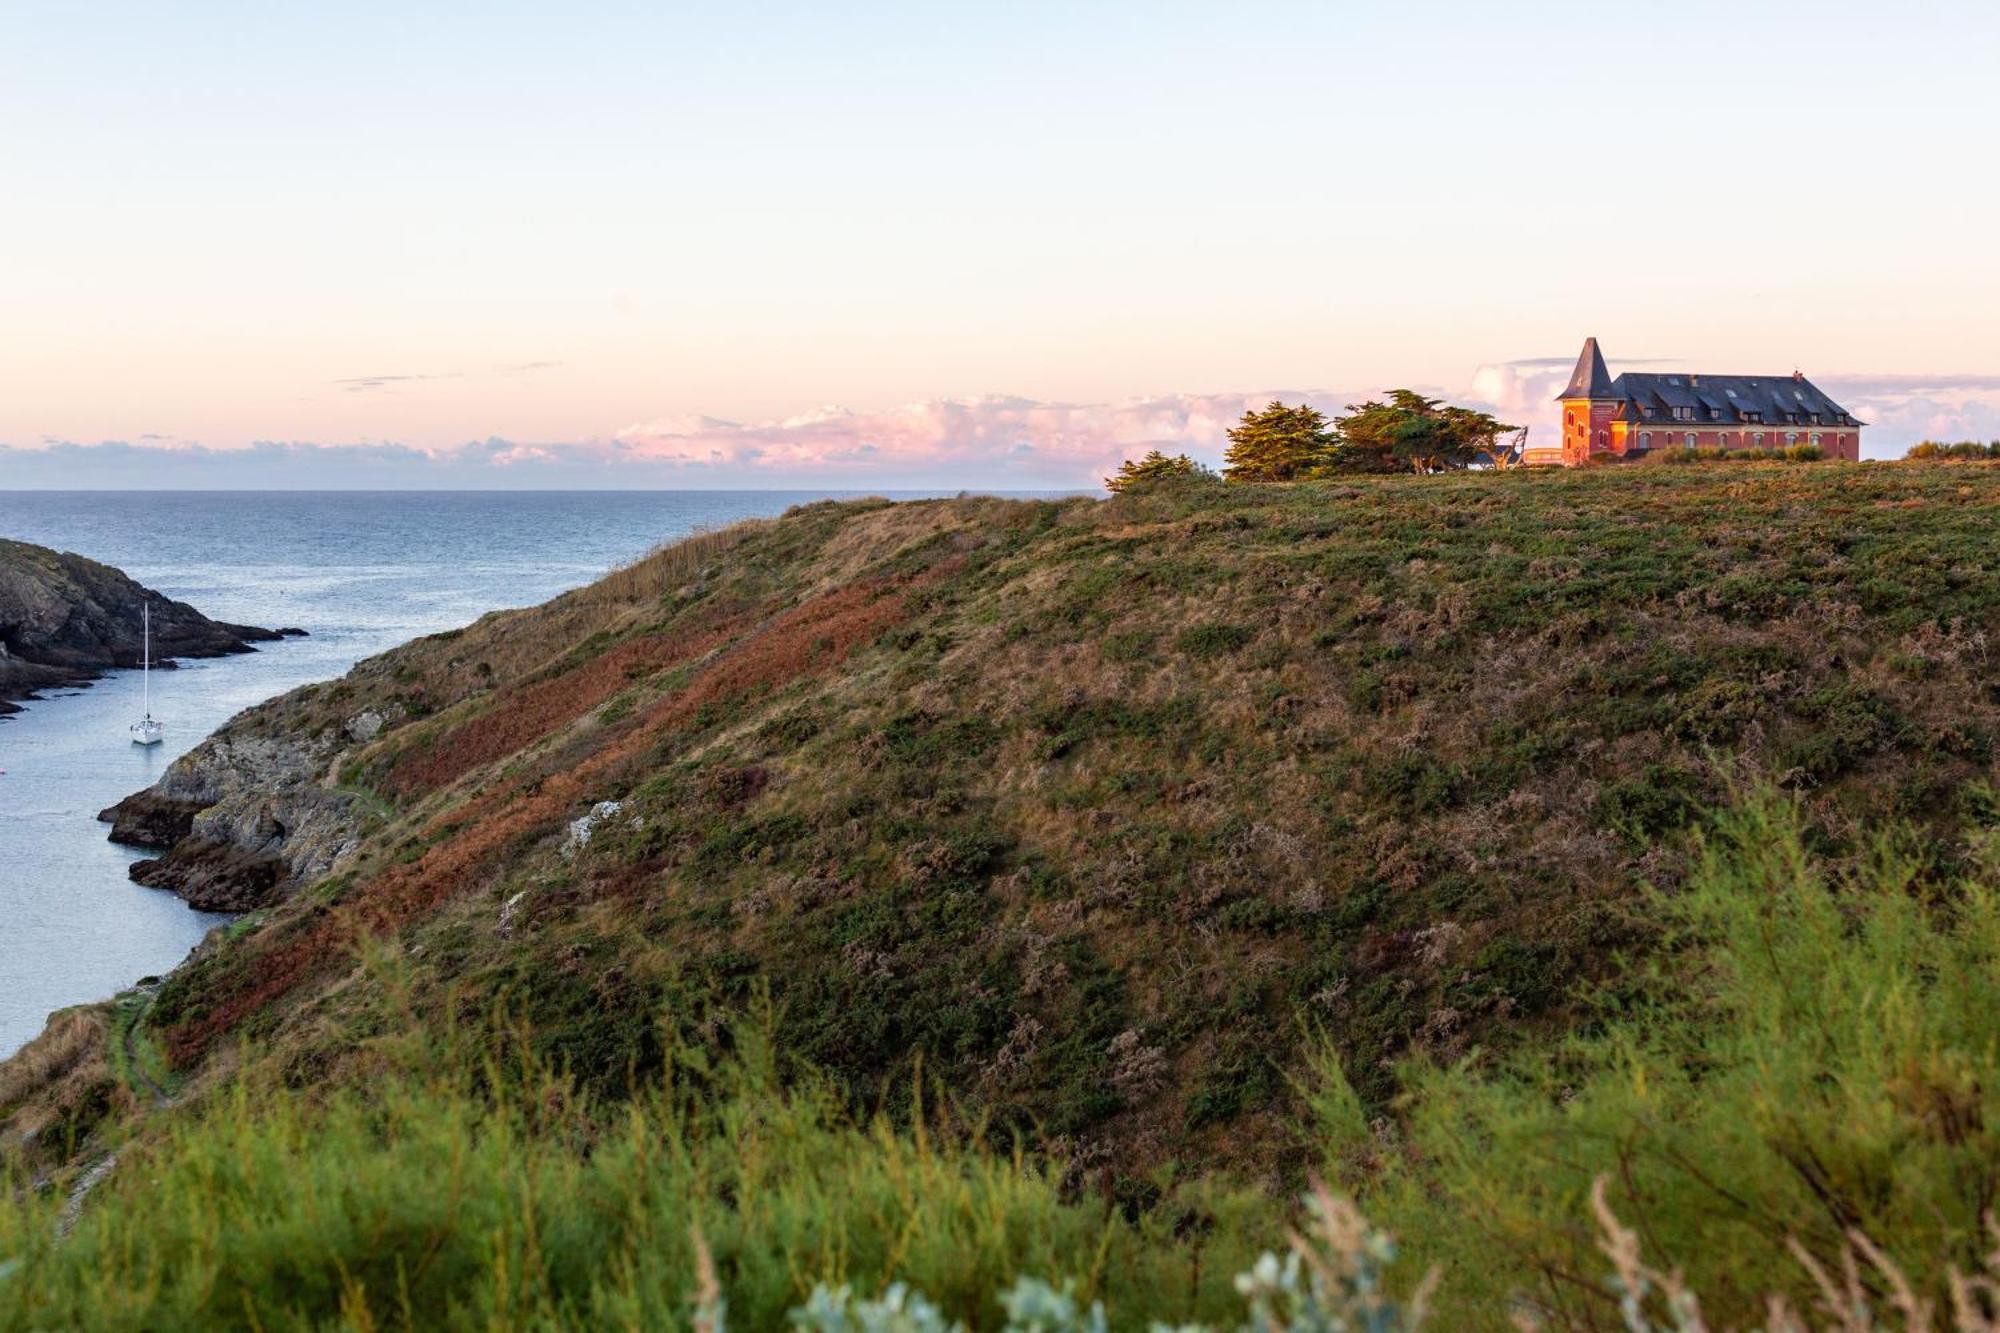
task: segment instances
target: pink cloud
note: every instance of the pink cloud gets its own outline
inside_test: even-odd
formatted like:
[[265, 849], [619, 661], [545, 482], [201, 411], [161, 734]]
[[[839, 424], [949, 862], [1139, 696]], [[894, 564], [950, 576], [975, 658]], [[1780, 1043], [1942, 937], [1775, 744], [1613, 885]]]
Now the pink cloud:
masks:
[[613, 438], [630, 459], [700, 468], [746, 469], [827, 477], [867, 474], [946, 474], [960, 468], [983, 479], [1004, 476], [1085, 484], [1152, 448], [1187, 453], [1213, 464], [1221, 459], [1228, 429], [1247, 411], [1278, 397], [1335, 410], [1351, 398], [1322, 392], [1277, 391], [1204, 395], [1168, 395], [1101, 404], [1053, 403], [1002, 395], [925, 401], [867, 413], [832, 406], [776, 421], [745, 424], [705, 417], [661, 419], [627, 426]]

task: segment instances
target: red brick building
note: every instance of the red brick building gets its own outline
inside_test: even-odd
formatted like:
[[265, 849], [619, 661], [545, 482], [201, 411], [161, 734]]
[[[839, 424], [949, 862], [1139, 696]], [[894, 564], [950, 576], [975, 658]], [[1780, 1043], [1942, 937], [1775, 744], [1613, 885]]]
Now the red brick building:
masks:
[[1656, 450], [1673, 448], [1780, 449], [1796, 445], [1815, 445], [1829, 458], [1859, 461], [1862, 423], [1797, 372], [1787, 376], [1743, 376], [1682, 373], [1626, 373], [1610, 378], [1595, 337], [1586, 341], [1569, 384], [1559, 396], [1563, 415], [1560, 447], [1532, 447], [1525, 451], [1524, 462], [1575, 466], [1597, 459], [1634, 459]]

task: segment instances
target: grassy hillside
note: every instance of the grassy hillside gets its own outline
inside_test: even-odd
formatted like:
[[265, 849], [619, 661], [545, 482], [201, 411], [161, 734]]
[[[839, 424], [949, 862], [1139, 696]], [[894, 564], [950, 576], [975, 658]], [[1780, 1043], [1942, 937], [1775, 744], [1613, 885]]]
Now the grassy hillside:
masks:
[[[1056, 503], [981, 500], [817, 505], [675, 546], [578, 593], [410, 645], [232, 722], [233, 734], [336, 738], [328, 780], [353, 795], [367, 834], [361, 857], [252, 916], [149, 994], [55, 1032], [0, 1089], [15, 1159], [61, 1178], [128, 1132], [168, 1153], [182, 1118], [256, 1086], [254, 1125], [297, 1103], [335, 1117], [405, 1067], [384, 1053], [418, 1033], [459, 1094], [547, 1076], [573, 1087], [587, 1140], [670, 1080], [726, 1106], [730, 1058], [747, 1011], [785, 1065], [825, 1079], [827, 1104], [908, 1126], [916, 1084], [950, 1101], [967, 1145], [1050, 1149], [1048, 1190], [1167, 1232], [1230, 1212], [1175, 1204], [1196, 1168], [1285, 1194], [1325, 1155], [1327, 1135], [1299, 1131], [1338, 1063], [1348, 1124], [1394, 1125], [1431, 1068], [1478, 1054], [1475, 1071], [1537, 1058], [1689, 977], [1686, 932], [1662, 905], [1687, 885], [1694, 838], [1750, 783], [1770, 782], [1797, 802], [1801, 852], [1834, 869], [1865, 858], [1886, 823], [1910, 826], [1935, 883], [1974, 873], [1991, 822], [2000, 701], [1990, 646], [2000, 631], [2000, 468], [1826, 465], [1486, 475], [1168, 492]], [[1199, 1280], [1188, 1312], [1213, 1318], [1230, 1297]], [[1420, 1213], [1380, 1163], [1355, 1173]], [[1222, 1228], [1233, 1263], [1254, 1229]]]

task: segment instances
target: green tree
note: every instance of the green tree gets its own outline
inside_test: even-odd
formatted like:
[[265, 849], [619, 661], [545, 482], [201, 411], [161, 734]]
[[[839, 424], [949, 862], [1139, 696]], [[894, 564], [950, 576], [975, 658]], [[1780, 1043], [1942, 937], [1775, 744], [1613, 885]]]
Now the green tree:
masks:
[[1234, 482], [1290, 481], [1318, 473], [1326, 466], [1334, 442], [1323, 413], [1303, 403], [1294, 408], [1274, 400], [1264, 410], [1246, 412], [1241, 422], [1227, 432], [1230, 445], [1225, 457], [1224, 479]]
[[1170, 457], [1155, 448], [1138, 460], [1126, 460], [1112, 476], [1104, 479], [1104, 486], [1115, 494], [1159, 484], [1213, 479], [1215, 475], [1210, 469], [1183, 454]]
[[1345, 471], [1432, 473], [1469, 467], [1482, 456], [1493, 460], [1509, 450], [1498, 442], [1519, 430], [1486, 413], [1447, 404], [1406, 389], [1392, 390], [1386, 402], [1375, 400], [1348, 406], [1347, 415], [1335, 419], [1336, 442], [1330, 460], [1334, 468]]

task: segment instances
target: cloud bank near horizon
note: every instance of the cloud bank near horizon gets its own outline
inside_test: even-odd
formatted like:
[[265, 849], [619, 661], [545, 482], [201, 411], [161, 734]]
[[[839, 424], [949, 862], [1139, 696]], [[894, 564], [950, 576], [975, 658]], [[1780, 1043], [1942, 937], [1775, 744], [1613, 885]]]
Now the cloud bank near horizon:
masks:
[[1313, 391], [1276, 390], [1254, 393], [1161, 396], [1098, 404], [1055, 403], [1008, 396], [932, 400], [868, 413], [830, 407], [775, 421], [745, 424], [711, 417], [665, 418], [636, 422], [605, 438], [566, 442], [523, 442], [494, 438], [434, 450], [393, 443], [259, 442], [244, 448], [226, 449], [160, 438], [87, 443], [51, 439], [31, 448], [0, 448], [0, 486], [319, 487], [360, 488], [471, 486], [510, 488], [598, 486], [1069, 490], [1092, 488], [1122, 461], [1156, 448], [1220, 463], [1228, 429], [1245, 411], [1281, 397], [1335, 411], [1355, 396]]
[[[219, 448], [151, 433], [129, 441], [42, 441], [33, 446], [0, 446], [0, 487], [304, 488], [577, 487], [1069, 490], [1091, 488], [1122, 461], [1156, 448], [1219, 464], [1229, 428], [1244, 412], [1273, 400], [1304, 401], [1332, 414], [1370, 394], [1319, 390], [1270, 390], [1248, 393], [1160, 395], [1108, 403], [1058, 403], [1003, 395], [934, 400], [869, 412], [830, 407], [774, 421], [746, 423], [701, 416], [639, 421], [602, 438], [540, 443], [491, 438], [433, 450], [392, 442], [337, 443], [261, 441], [242, 448]], [[1916, 439], [2000, 439], [2000, 375], [1824, 375], [1815, 381], [1871, 424], [1864, 439], [1869, 457], [1897, 457]], [[1537, 357], [1480, 366], [1467, 389], [1423, 391], [1483, 408], [1544, 438], [1557, 430], [1553, 396], [1566, 380], [1572, 358]]]

